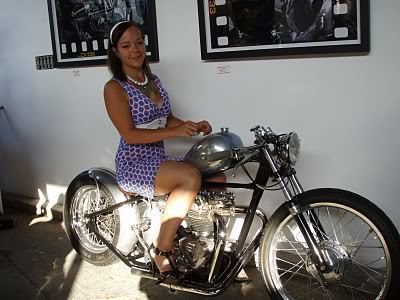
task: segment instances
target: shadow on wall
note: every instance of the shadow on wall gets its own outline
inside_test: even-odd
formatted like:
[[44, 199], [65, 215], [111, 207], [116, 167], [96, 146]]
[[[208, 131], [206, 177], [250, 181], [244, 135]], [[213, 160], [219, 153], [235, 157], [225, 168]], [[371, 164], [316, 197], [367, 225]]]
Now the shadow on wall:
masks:
[[[7, 105], [4, 103], [4, 109], [0, 110], [0, 163], [1, 167], [0, 170], [0, 186], [1, 188], [10, 192], [14, 192], [24, 194], [32, 194], [31, 191], [19, 190], [24, 186], [23, 182], [29, 182], [33, 181], [34, 174], [31, 157], [29, 153], [29, 145], [23, 144], [23, 138], [18, 130], [17, 121], [13, 118], [11, 114], [7, 109]], [[2, 98], [7, 99], [7, 89], [5, 89], [5, 96], [3, 93]]]

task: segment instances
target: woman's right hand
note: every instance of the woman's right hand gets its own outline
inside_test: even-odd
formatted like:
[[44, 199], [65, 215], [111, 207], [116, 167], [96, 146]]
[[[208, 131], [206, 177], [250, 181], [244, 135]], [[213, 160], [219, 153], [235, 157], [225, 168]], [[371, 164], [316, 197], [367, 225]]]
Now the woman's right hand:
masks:
[[191, 121], [187, 121], [175, 127], [174, 128], [174, 129], [176, 136], [183, 137], [187, 137], [197, 135], [200, 129], [197, 123]]

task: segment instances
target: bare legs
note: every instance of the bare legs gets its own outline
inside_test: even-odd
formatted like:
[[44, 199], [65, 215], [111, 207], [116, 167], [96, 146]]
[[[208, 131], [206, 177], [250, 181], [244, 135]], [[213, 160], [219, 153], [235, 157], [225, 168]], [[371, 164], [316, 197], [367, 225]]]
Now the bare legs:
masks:
[[[173, 246], [173, 242], [177, 229], [191, 207], [201, 185], [201, 174], [197, 169], [183, 162], [169, 161], [165, 161], [160, 166], [155, 179], [155, 195], [170, 194], [168, 198], [167, 202], [161, 222], [160, 233], [154, 245], [162, 251], [167, 251], [171, 250]], [[154, 259], [157, 266], [161, 272], [170, 271], [172, 268], [165, 257], [156, 255]]]

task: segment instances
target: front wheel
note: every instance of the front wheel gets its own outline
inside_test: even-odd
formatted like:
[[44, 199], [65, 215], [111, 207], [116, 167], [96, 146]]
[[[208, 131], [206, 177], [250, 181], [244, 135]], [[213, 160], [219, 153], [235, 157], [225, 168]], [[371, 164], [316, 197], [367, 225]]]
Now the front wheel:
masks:
[[268, 290], [272, 299], [395, 299], [399, 290], [400, 258], [400, 238], [397, 230], [387, 216], [376, 206], [365, 198], [351, 192], [335, 189], [319, 189], [306, 192], [298, 196], [300, 209], [308, 224], [324, 256], [328, 258], [327, 268], [320, 273], [311, 259], [311, 252], [293, 216], [284, 203], [273, 215], [262, 239], [259, 258], [259, 265]]

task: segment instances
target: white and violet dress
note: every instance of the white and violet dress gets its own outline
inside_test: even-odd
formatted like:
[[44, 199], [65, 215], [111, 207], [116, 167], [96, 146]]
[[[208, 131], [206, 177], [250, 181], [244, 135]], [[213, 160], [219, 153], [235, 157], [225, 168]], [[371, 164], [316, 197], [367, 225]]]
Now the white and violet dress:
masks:
[[[145, 144], [129, 144], [121, 137], [117, 151], [115, 160], [116, 168], [116, 179], [118, 184], [122, 190], [132, 193], [136, 193], [148, 198], [152, 198], [154, 194], [154, 186], [156, 174], [161, 162], [168, 160], [180, 160], [177, 158], [166, 155], [163, 141]], [[129, 98], [129, 105], [132, 118], [136, 128], [156, 129], [165, 127], [167, 118], [171, 111], [169, 97], [166, 91], [163, 87], [158, 77], [152, 74], [152, 79], [156, 88], [157, 88], [162, 99], [161, 107], [160, 107], [136, 87], [128, 82], [114, 78], [123, 88], [126, 92]]]

